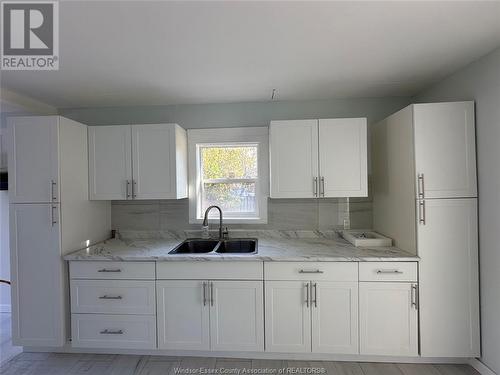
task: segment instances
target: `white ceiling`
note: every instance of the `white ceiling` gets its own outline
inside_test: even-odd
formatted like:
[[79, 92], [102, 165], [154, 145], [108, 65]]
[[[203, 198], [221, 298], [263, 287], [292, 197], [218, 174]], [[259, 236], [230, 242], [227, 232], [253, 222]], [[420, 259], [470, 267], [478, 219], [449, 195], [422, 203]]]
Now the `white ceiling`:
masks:
[[1, 78], [2, 86], [58, 107], [81, 107], [115, 105], [150, 105], [257, 101], [269, 100], [272, 88], [277, 88], [277, 100], [299, 100], [347, 97], [410, 96], [500, 45], [500, 1], [326, 2], [234, 2], [60, 1], [60, 70], [56, 72], [3, 71]]

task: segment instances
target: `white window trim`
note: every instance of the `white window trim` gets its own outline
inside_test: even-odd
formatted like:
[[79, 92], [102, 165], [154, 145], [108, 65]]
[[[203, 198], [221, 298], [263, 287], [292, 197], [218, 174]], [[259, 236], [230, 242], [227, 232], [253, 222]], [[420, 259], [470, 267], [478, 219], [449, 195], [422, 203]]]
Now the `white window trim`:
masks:
[[202, 224], [202, 219], [197, 217], [197, 198], [199, 195], [200, 182], [197, 174], [198, 166], [196, 145], [199, 144], [244, 143], [253, 143], [258, 144], [258, 163], [259, 183], [257, 184], [258, 192], [258, 200], [259, 218], [235, 218], [225, 217], [224, 222], [230, 224], [266, 224], [268, 220], [267, 208], [267, 204], [269, 193], [269, 132], [268, 127], [244, 127], [240, 128], [188, 129], [188, 157], [189, 179], [188, 187], [189, 195], [189, 224]]

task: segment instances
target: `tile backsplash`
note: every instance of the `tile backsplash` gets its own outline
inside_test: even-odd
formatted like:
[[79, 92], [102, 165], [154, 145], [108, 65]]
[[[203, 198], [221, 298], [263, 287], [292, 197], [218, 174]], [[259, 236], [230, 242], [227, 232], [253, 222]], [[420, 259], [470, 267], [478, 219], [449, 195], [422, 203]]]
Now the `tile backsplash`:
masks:
[[[350, 218], [351, 228], [361, 228], [368, 229], [372, 227], [372, 204], [370, 198], [358, 199], [351, 199], [348, 205], [347, 199], [331, 199], [268, 199], [268, 224], [237, 224], [227, 225], [231, 229], [242, 229], [246, 228], [257, 229], [292, 230], [300, 229], [307, 230], [327, 230], [342, 227], [344, 218]], [[176, 200], [124, 201], [112, 201], [112, 228], [120, 230], [176, 230], [199, 229], [200, 224], [189, 224], [189, 218], [188, 199]]]

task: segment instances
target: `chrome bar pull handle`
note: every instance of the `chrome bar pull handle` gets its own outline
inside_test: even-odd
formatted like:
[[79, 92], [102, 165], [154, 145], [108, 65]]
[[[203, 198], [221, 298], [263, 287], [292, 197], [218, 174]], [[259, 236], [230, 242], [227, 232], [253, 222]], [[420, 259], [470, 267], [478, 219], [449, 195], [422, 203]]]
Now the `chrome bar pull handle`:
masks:
[[322, 176], [320, 179], [321, 183], [320, 186], [321, 186], [320, 190], [320, 194], [323, 198], [325, 195], [325, 178]]
[[325, 272], [318, 269], [312, 270], [299, 269], [301, 270], [297, 271], [302, 274], [321, 274]]
[[385, 269], [380, 269], [375, 272], [378, 274], [403, 274], [403, 272], [396, 269], [389, 270]]
[[423, 225], [427, 224], [426, 223], [426, 213], [425, 200], [422, 200], [418, 202], [419, 219], [419, 223]]
[[213, 286], [213, 282], [210, 282], [210, 300], [211, 306], [214, 306], [214, 297]]
[[134, 180], [132, 180], [132, 199], [135, 199], [137, 197], [136, 192], [137, 182]]
[[51, 181], [51, 185], [50, 189], [51, 193], [51, 200], [53, 201], [57, 201], [57, 197], [56, 190], [57, 185], [56, 181], [52, 180]]
[[120, 335], [124, 333], [123, 330], [111, 330], [105, 329], [102, 331], [100, 331], [100, 334], [104, 334], [113, 335], [119, 334]]
[[57, 222], [55, 211], [57, 211], [57, 206], [51, 206], [51, 225], [53, 226], [58, 223]]
[[203, 293], [203, 306], [206, 306], [207, 299], [206, 296], [206, 291], [207, 283], [205, 282], [202, 283]]
[[129, 199], [131, 197], [130, 190], [130, 181], [128, 180], [126, 180], [126, 199]]
[[419, 173], [417, 176], [417, 182], [418, 180], [417, 186], [418, 184], [417, 188], [418, 198], [422, 199], [425, 198], [425, 188], [424, 179], [424, 175], [423, 173]]
[[318, 301], [317, 288], [317, 283], [315, 283], [312, 285], [314, 289], [314, 305], [317, 309], [318, 305]]
[[121, 272], [121, 269], [108, 269], [104, 268], [99, 270], [96, 272], [103, 273], [117, 273]]
[[110, 300], [120, 300], [124, 297], [120, 296], [114, 296], [102, 295], [104, 296], [100, 296], [99, 299]]
[[318, 195], [318, 177], [314, 177], [313, 180], [313, 194], [316, 198]]
[[305, 295], [305, 301], [306, 307], [310, 308], [309, 307], [310, 296], [309, 289], [309, 283], [305, 283], [304, 285], [306, 297]]
[[414, 310], [418, 310], [419, 306], [418, 291], [418, 285], [414, 284], [411, 287], [411, 305], [416, 309]]

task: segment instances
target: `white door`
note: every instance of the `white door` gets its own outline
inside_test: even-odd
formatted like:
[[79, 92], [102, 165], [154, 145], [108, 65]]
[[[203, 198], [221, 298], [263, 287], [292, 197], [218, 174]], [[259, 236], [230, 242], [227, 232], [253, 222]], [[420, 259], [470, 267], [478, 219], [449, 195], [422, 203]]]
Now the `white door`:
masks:
[[320, 196], [329, 197], [363, 197], [368, 195], [367, 182], [367, 122], [366, 118], [347, 118], [343, 119], [319, 119], [319, 156]]
[[294, 120], [292, 121], [272, 121], [270, 125], [270, 164], [271, 198], [308, 198], [315, 197], [317, 193], [318, 163], [318, 120]]
[[417, 193], [423, 193], [425, 198], [477, 197], [476, 175], [474, 105], [473, 101], [472, 102], [420, 104], [414, 106], [415, 152]]
[[93, 126], [88, 128], [89, 140], [89, 168], [90, 200], [122, 200], [132, 198], [132, 173], [131, 150], [131, 129], [130, 125], [119, 125], [117, 126]]
[[421, 355], [428, 357], [477, 357], [480, 353], [478, 252], [477, 198], [461, 199], [425, 200], [425, 221], [420, 221], [417, 230], [418, 254], [421, 259], [419, 263], [420, 297], [420, 319]]
[[265, 286], [265, 317], [266, 327], [265, 331], [266, 347], [266, 351], [273, 352], [311, 352], [311, 312], [309, 304], [309, 282], [299, 281], [266, 281]]
[[62, 289], [63, 281], [63, 263], [60, 247], [60, 236], [59, 209], [58, 204], [15, 204], [10, 206], [10, 233], [12, 284], [12, 292], [13, 344], [24, 346], [62, 346], [64, 342], [64, 322], [63, 305], [64, 293]]
[[175, 132], [174, 125], [164, 124], [152, 124], [148, 125], [132, 125], [132, 145], [133, 185], [134, 198], [139, 199], [176, 199], [175, 189], [176, 183], [176, 155]]
[[38, 117], [14, 117], [9, 119], [10, 147], [10, 153], [8, 158], [9, 168], [9, 198], [11, 203], [40, 203], [59, 202], [59, 166], [58, 120], [57, 116], [42, 116]]
[[208, 282], [199, 280], [174, 280], [170, 281], [156, 281], [157, 297], [157, 307], [158, 347], [162, 349], [195, 350], [209, 350], [210, 346], [209, 333], [209, 315]]
[[230, 351], [264, 351], [264, 316], [263, 293], [263, 281], [214, 281], [210, 283], [211, 293], [210, 324], [211, 350]]
[[416, 295], [418, 291], [415, 284], [391, 282], [359, 282], [360, 338], [360, 354], [368, 355], [413, 356], [418, 355], [418, 313], [416, 305], [417, 301]]
[[358, 337], [358, 282], [313, 282], [311, 294], [312, 328], [312, 351], [320, 353], [355, 354], [359, 354]]

